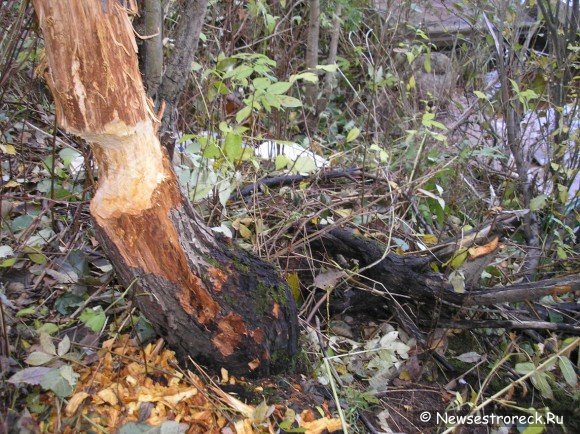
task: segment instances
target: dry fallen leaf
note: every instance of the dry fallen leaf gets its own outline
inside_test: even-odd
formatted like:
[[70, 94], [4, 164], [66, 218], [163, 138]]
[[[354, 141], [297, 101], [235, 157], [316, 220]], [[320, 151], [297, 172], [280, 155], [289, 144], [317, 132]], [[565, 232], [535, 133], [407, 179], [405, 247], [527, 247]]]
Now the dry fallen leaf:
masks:
[[212, 391], [215, 392], [222, 402], [223, 402], [231, 408], [243, 415], [247, 418], [253, 418], [255, 409], [254, 407], [247, 405], [220, 389], [216, 387], [211, 387]]
[[246, 419], [235, 422], [235, 426], [236, 434], [253, 434], [254, 432], [252, 425], [249, 419]]
[[65, 410], [66, 415], [70, 417], [71, 416], [76, 413], [77, 410], [79, 406], [86, 398], [90, 396], [89, 394], [83, 391], [82, 392], [78, 392], [76, 393], [70, 398]]
[[342, 425], [341, 420], [336, 418], [331, 419], [325, 417], [309, 422], [301, 422], [300, 427], [306, 429], [305, 434], [321, 434], [326, 431], [331, 432], [338, 431], [342, 429]]
[[499, 238], [495, 237], [492, 241], [483, 246], [474, 247], [467, 249], [471, 259], [473, 259], [490, 254], [498, 248], [499, 242], [498, 243]]
[[103, 400], [105, 402], [111, 405], [117, 405], [118, 401], [118, 399], [114, 391], [109, 388], [101, 390], [97, 394], [97, 396]]

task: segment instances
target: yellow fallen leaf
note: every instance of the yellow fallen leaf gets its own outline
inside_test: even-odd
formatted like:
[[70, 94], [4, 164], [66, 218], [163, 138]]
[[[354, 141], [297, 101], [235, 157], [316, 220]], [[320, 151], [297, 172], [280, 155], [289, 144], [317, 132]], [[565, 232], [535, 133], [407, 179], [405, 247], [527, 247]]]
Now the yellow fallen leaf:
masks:
[[251, 422], [249, 419], [245, 419], [240, 421], [235, 422], [234, 427], [235, 425], [236, 434], [252, 434], [254, 433]]
[[174, 406], [178, 404], [179, 402], [183, 400], [191, 397], [197, 394], [198, 392], [197, 388], [193, 387], [192, 387], [180, 392], [176, 393], [176, 394], [165, 396], [162, 400], [170, 405]]
[[228, 371], [224, 368], [222, 367], [220, 371], [221, 372], [222, 382], [223, 383], [227, 383], [229, 380], [229, 375]]
[[295, 301], [299, 301], [301, 296], [300, 287], [300, 281], [299, 277], [297, 273], [289, 273], [286, 278], [286, 280], [291, 290], [292, 295]]
[[175, 406], [185, 399], [190, 398], [193, 396], [197, 395], [197, 387], [191, 387], [180, 392], [173, 393], [175, 392], [166, 388], [159, 390], [149, 388], [147, 389], [137, 397], [137, 401], [142, 402], [161, 402], [171, 407]]
[[16, 150], [14, 146], [10, 144], [0, 144], [0, 150], [4, 153], [8, 154], [9, 155], [16, 155]]
[[77, 410], [79, 406], [86, 398], [90, 396], [89, 394], [83, 391], [84, 392], [78, 392], [76, 393], [70, 398], [65, 410], [66, 415], [70, 417], [71, 416], [76, 413]]
[[101, 390], [97, 394], [97, 396], [107, 403], [114, 406], [118, 403], [118, 399], [114, 391], [109, 388]]
[[399, 375], [399, 379], [403, 380], [404, 381], [411, 381], [412, 379], [412, 378], [409, 372], [405, 370], [402, 370]]
[[6, 188], [11, 188], [20, 186], [20, 183], [14, 180], [10, 180], [4, 184], [3, 187]]
[[421, 235], [424, 242], [428, 245], [433, 245], [437, 244], [438, 240], [438, 238], [434, 235], [430, 234]]
[[338, 431], [342, 429], [342, 424], [340, 419], [336, 418], [330, 419], [325, 417], [315, 420], [311, 422], [301, 422], [300, 427], [306, 429], [305, 434], [321, 434], [326, 431], [331, 432]]
[[238, 230], [243, 239], [250, 239], [252, 234], [251, 230], [245, 225], [241, 223], [239, 224], [239, 228]]
[[351, 214], [352, 216], [353, 211], [352, 209], [340, 208], [339, 209], [335, 209], [334, 212], [341, 217], [345, 218], [350, 216]]

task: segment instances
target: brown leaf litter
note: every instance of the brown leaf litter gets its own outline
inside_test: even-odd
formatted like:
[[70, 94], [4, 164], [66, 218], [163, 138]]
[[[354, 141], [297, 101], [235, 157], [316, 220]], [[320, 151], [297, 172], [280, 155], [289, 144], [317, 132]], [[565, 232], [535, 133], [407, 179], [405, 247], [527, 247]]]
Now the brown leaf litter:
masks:
[[[142, 349], [127, 334], [104, 342], [97, 362], [91, 366], [74, 367], [80, 375], [74, 394], [69, 398], [63, 411], [54, 410], [50, 418], [41, 423], [41, 431], [69, 433], [92, 431], [115, 432], [128, 422], [140, 422], [155, 426], [167, 421], [173, 421], [189, 425], [186, 433], [273, 433], [277, 431], [276, 423], [292, 417], [293, 426], [303, 428], [305, 433], [316, 434], [341, 430], [341, 420], [324, 416], [316, 419], [314, 411], [306, 410], [297, 415], [290, 409], [281, 404], [268, 406], [265, 402], [257, 406], [248, 405], [222, 390], [214, 384], [210, 385], [198, 375], [188, 371], [180, 373], [173, 351], [164, 348], [161, 340]], [[229, 385], [236, 381], [232, 376], [228, 378]]]

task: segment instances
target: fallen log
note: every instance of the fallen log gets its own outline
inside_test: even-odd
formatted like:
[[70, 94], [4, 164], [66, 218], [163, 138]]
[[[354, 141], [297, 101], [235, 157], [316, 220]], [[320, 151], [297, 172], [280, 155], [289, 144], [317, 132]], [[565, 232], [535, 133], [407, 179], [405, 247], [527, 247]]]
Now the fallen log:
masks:
[[580, 275], [577, 274], [535, 282], [521, 283], [495, 288], [467, 288], [464, 293], [455, 292], [442, 274], [433, 271], [428, 264], [435, 259], [430, 254], [420, 255], [399, 255], [392, 253], [384, 254], [387, 247], [373, 240], [361, 237], [346, 229], [334, 228], [310, 243], [319, 250], [332, 255], [341, 255], [347, 259], [356, 259], [364, 270], [363, 275], [377, 284], [377, 289], [408, 297], [418, 301], [439, 302], [460, 306], [492, 305], [501, 303], [516, 302], [535, 299], [548, 295], [559, 295], [580, 290]]

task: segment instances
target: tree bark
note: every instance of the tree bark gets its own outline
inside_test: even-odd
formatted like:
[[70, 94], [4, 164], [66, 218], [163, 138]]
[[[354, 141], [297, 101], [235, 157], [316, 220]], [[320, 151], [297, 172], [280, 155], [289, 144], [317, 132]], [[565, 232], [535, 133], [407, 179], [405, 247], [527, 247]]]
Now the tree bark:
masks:
[[137, 63], [135, 38], [125, 8], [115, 0], [33, 0], [34, 5], [45, 40], [47, 67], [45, 75], [55, 101], [57, 119], [60, 126], [90, 143], [99, 167], [99, 185], [90, 207], [97, 233], [123, 283], [131, 288], [137, 306], [183, 361], [189, 356], [214, 369], [225, 368], [236, 375], [264, 375], [273, 369], [286, 367], [296, 351], [297, 322], [295, 305], [286, 285], [272, 266], [221, 240], [216, 239], [181, 193], [174, 174], [156, 136], [151, 109], [148, 105]]
[[177, 133], [175, 125], [177, 119], [175, 107], [180, 96], [186, 84], [198, 46], [200, 35], [206, 15], [207, 5], [207, 0], [185, 0], [181, 10], [181, 14], [174, 38], [176, 42], [173, 52], [166, 63], [166, 70], [163, 76], [157, 95], [157, 101], [166, 103], [165, 115], [162, 121], [161, 134], [161, 140], [172, 159]]
[[142, 35], [144, 39], [143, 43], [144, 51], [144, 70], [143, 72], [147, 93], [155, 102], [158, 88], [161, 83], [163, 72], [163, 10], [161, 0], [144, 0], [144, 8], [143, 12], [144, 18], [144, 35]]
[[[337, 3], [336, 9], [333, 15], [332, 26], [330, 33], [330, 40], [327, 61], [326, 61], [328, 65], [334, 65], [337, 61], [338, 48], [341, 30], [341, 21], [342, 5]], [[316, 104], [316, 113], [320, 114], [326, 109], [331, 98], [333, 88], [336, 87], [336, 72], [327, 71], [325, 75], [323, 88], [321, 97], [319, 99]]]
[[[318, 64], [319, 38], [320, 28], [320, 0], [312, 0], [310, 3], [309, 19], [306, 51], [305, 60], [306, 68], [316, 73], [316, 67]], [[305, 86], [305, 100], [307, 107], [315, 109], [316, 107], [316, 102], [318, 91], [318, 87], [317, 83], [307, 83]]]

